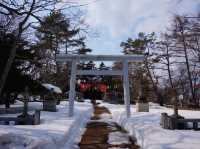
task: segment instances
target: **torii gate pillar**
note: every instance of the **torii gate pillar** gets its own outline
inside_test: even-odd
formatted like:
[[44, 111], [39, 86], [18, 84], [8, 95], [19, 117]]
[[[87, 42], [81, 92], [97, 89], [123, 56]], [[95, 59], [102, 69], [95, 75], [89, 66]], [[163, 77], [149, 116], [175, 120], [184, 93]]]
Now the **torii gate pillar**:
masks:
[[72, 117], [74, 114], [74, 101], [76, 97], [75, 91], [76, 83], [76, 77], [77, 65], [75, 60], [73, 60], [72, 63], [71, 67], [72, 66], [71, 70], [70, 85], [69, 100], [69, 117]]
[[[72, 62], [70, 83], [69, 102], [69, 116], [72, 117], [74, 113], [74, 101], [76, 97], [75, 91], [76, 81], [76, 75], [119, 75], [123, 76], [124, 100], [126, 112], [126, 116], [129, 117], [130, 117], [131, 112], [130, 109], [130, 91], [129, 87], [128, 68], [128, 62], [130, 61], [141, 62], [144, 60], [144, 56], [142, 55], [96, 55], [74, 55], [62, 54], [57, 56], [57, 61], [64, 62], [68, 61]], [[91, 61], [89, 60], [96, 61], [121, 61], [123, 64], [123, 70], [77, 70], [77, 62], [84, 61]]]
[[130, 112], [131, 114], [130, 107], [130, 90], [129, 85], [128, 70], [128, 63], [127, 61], [123, 61], [123, 82], [124, 96], [124, 100], [126, 108], [126, 113], [127, 117], [130, 117]]

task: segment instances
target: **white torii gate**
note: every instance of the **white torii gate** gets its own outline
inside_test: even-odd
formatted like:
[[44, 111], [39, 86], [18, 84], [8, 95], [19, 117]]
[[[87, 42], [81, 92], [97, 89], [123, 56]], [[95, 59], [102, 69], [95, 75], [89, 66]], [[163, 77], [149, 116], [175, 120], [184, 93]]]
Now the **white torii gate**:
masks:
[[[128, 68], [128, 62], [141, 62], [144, 60], [144, 56], [140, 55], [76, 55], [62, 54], [58, 54], [56, 59], [57, 59], [58, 62], [63, 62], [70, 61], [72, 62], [71, 73], [70, 83], [69, 102], [69, 116], [72, 117], [74, 113], [74, 106], [75, 94], [76, 76], [79, 75], [119, 75], [123, 76], [124, 99], [126, 109], [126, 113], [127, 117], [130, 117], [130, 91], [129, 87]], [[123, 70], [77, 70], [77, 63], [82, 61], [119, 61], [123, 63]]]

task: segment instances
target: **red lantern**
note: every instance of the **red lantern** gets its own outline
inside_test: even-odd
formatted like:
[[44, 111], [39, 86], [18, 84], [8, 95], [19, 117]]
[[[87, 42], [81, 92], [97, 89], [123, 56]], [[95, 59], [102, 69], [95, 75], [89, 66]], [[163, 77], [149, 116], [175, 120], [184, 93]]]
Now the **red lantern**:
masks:
[[107, 86], [104, 84], [100, 84], [99, 83], [98, 88], [100, 91], [105, 93], [106, 91], [107, 93]]

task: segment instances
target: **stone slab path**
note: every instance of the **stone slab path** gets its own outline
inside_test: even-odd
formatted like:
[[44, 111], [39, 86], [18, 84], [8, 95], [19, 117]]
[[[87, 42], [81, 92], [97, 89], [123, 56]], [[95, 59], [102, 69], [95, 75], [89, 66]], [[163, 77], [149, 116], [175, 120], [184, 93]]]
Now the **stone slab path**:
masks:
[[[108, 109], [104, 107], [101, 107], [97, 105], [94, 105], [94, 115], [88, 123], [86, 127], [86, 130], [82, 137], [81, 141], [79, 144], [80, 149], [139, 149], [139, 146], [135, 144], [135, 143], [127, 133], [126, 131], [121, 128], [118, 124], [112, 121], [112, 119], [109, 120], [109, 115], [111, 119], [111, 115]], [[105, 116], [106, 114], [106, 118], [102, 118]]]

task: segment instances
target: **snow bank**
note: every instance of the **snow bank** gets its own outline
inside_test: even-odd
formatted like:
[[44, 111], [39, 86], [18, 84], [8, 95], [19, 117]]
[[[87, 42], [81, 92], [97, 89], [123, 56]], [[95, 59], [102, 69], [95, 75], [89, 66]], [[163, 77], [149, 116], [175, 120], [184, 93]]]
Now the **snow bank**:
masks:
[[45, 83], [43, 83], [42, 86], [43, 86], [49, 90], [52, 90], [52, 88], [54, 92], [60, 94], [58, 93], [62, 93], [62, 90], [58, 87], [51, 84]]
[[36, 149], [56, 149], [64, 147], [66, 149], [73, 149], [74, 144], [79, 141], [84, 130], [85, 125], [90, 118], [92, 114], [92, 108], [91, 104], [87, 103], [75, 103], [75, 113], [74, 117], [70, 118], [68, 116], [68, 105], [66, 105], [66, 102], [62, 102], [58, 107], [58, 112], [47, 112], [41, 111], [41, 125], [27, 126], [20, 125], [16, 126], [12, 126], [0, 125], [0, 149]]
[[[165, 113], [171, 114], [173, 113], [172, 109], [161, 107], [155, 104], [150, 104], [150, 112], [135, 112], [135, 106], [132, 106], [132, 112], [131, 117], [127, 119], [126, 117], [125, 110], [125, 106], [123, 105], [113, 105], [105, 103], [102, 103], [102, 106], [104, 106], [108, 108], [111, 112], [114, 120], [116, 122], [123, 127], [129, 132], [131, 136], [136, 138], [137, 140], [138, 145], [139, 145], [144, 149], [199, 149], [200, 147], [200, 133], [199, 131], [187, 130], [170, 130], [162, 129], [160, 126], [160, 116], [162, 112], [167, 112]], [[199, 111], [180, 110], [180, 114], [186, 117], [187, 118], [199, 118], [200, 116], [200, 111]]]
[[109, 136], [108, 143], [114, 145], [126, 144], [130, 144], [129, 137], [126, 133], [118, 132], [113, 132], [109, 134]]

